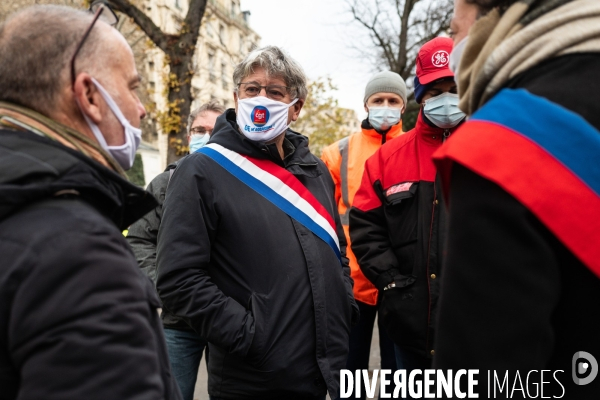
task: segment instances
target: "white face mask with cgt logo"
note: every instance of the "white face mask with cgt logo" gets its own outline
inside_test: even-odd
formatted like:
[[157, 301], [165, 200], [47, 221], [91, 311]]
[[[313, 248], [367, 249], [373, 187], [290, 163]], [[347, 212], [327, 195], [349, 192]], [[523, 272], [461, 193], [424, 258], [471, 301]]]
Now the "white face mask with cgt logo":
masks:
[[288, 119], [288, 109], [298, 101], [297, 97], [289, 104], [288, 104], [261, 96], [243, 99], [238, 99], [238, 106], [236, 118], [239, 127], [243, 135], [252, 141], [263, 142], [268, 142], [283, 133], [289, 128]]

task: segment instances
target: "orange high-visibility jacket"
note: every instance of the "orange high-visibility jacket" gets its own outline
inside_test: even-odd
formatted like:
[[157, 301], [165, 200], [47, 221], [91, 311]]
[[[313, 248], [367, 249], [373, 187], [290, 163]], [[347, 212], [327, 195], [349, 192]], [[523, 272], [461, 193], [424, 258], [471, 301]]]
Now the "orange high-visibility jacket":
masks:
[[[323, 149], [321, 158], [327, 166], [332, 176], [336, 186], [335, 191], [335, 196], [339, 212], [348, 244], [346, 250], [346, 254], [349, 259], [352, 277], [354, 281], [354, 295], [357, 300], [370, 305], [377, 305], [378, 292], [374, 285], [364, 276], [359, 267], [356, 258], [351, 250], [348, 220], [348, 215], [356, 193], [360, 186], [366, 160], [378, 150], [382, 144], [383, 136], [371, 128], [369, 124], [363, 120], [362, 131], [351, 135], [332, 144]], [[385, 140], [388, 141], [402, 134], [402, 122], [389, 129], [385, 136]]]

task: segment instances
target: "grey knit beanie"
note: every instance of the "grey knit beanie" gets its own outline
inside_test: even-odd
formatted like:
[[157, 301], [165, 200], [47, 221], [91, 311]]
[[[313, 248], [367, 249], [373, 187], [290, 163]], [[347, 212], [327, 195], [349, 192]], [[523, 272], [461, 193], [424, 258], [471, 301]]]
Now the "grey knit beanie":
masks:
[[405, 106], [407, 102], [407, 91], [405, 82], [399, 74], [391, 71], [383, 71], [376, 74], [370, 79], [365, 88], [364, 103], [366, 103], [369, 97], [376, 93], [385, 92], [398, 94], [403, 99]]

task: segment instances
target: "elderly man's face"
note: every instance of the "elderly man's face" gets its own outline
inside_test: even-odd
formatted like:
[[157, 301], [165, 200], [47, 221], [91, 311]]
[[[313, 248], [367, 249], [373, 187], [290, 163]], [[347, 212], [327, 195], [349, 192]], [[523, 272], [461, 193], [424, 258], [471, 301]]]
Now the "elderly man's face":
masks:
[[86, 72], [82, 72], [77, 75], [73, 86], [74, 94], [80, 105], [81, 110], [98, 126], [108, 146], [116, 146], [123, 145], [126, 141], [124, 129], [120, 122], [91, 80], [94, 77], [108, 92], [130, 124], [135, 127], [140, 127], [140, 121], [146, 114], [144, 107], [138, 97], [136, 91], [140, 83], [140, 78], [136, 69], [132, 51], [123, 36], [113, 28], [98, 20], [95, 29], [101, 29], [103, 37], [110, 49], [110, 55], [97, 55], [98, 62], [106, 63], [97, 69], [92, 75]]
[[[254, 95], [253, 90], [247, 90], [248, 86], [255, 88], [259, 86], [267, 86], [272, 85], [281, 87], [285, 87], [286, 85], [285, 81], [280, 77], [269, 76], [266, 71], [260, 67], [256, 67], [252, 73], [242, 79], [237, 93], [234, 92], [234, 97], [236, 113], [238, 108], [238, 99], [244, 99], [256, 96], [248, 95], [247, 91]], [[291, 103], [295, 99], [291, 97], [289, 89], [285, 90], [285, 93], [276, 88], [272, 89], [270, 93], [267, 93], [267, 88], [258, 88], [260, 91], [257, 96], [258, 96], [269, 97], [274, 100], [280, 101], [287, 104]], [[299, 99], [294, 105], [289, 108], [288, 113], [288, 124], [297, 120], [304, 101], [305, 100]]]
[[[140, 120], [145, 117], [146, 111], [139, 98], [136, 91], [140, 83], [140, 78], [137, 71], [132, 51], [122, 36], [113, 30], [114, 36], [119, 40], [115, 42], [115, 53], [111, 56], [116, 61], [107, 69], [105, 74], [97, 79], [106, 89], [111, 95], [125, 117], [133, 127], [140, 127]], [[105, 115], [106, 130], [99, 123], [99, 126], [104, 135], [108, 145], [117, 145], [125, 143], [124, 130], [122, 126], [114, 114], [111, 110], [106, 110]]]
[[477, 18], [478, 12], [477, 6], [467, 3], [466, 0], [455, 0], [454, 7], [454, 14], [450, 25], [451, 35], [455, 45], [457, 44], [468, 35], [469, 30], [475, 22]]

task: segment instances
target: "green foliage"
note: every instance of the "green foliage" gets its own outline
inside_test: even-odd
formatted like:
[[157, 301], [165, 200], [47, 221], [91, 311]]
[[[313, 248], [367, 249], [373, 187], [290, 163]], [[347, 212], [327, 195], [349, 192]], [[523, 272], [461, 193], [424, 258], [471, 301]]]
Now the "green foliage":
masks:
[[136, 154], [135, 159], [133, 166], [130, 170], [126, 171], [127, 176], [132, 183], [143, 188], [145, 187], [145, 179], [143, 167], [143, 163], [142, 158], [140, 154]]
[[308, 96], [297, 121], [292, 124], [291, 128], [309, 137], [310, 149], [315, 155], [320, 156], [322, 149], [328, 145], [342, 138], [350, 133], [344, 127], [348, 116], [344, 109], [338, 108], [338, 102], [330, 93], [338, 89], [332, 83], [331, 78], [320, 78], [312, 82], [308, 86]]

